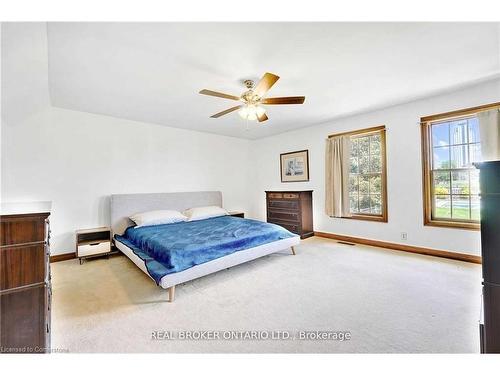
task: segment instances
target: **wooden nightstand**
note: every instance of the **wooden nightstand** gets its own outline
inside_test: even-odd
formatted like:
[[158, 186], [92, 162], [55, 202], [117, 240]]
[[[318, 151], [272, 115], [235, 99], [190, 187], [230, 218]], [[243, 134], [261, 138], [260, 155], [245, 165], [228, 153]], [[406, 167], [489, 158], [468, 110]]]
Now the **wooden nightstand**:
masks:
[[228, 211], [229, 215], [232, 216], [237, 217], [244, 218], [244, 212], [238, 211]]
[[102, 256], [108, 256], [113, 253], [111, 246], [111, 231], [109, 227], [102, 227], [98, 228], [76, 230], [76, 255], [79, 259], [81, 265], [84, 259]]

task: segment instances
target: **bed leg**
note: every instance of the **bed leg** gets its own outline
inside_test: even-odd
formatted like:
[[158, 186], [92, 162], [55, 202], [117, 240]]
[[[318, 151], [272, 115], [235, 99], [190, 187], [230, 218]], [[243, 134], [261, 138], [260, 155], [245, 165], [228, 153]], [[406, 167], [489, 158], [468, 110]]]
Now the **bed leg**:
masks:
[[175, 297], [175, 285], [168, 288], [169, 299], [168, 302], [173, 302]]
[[291, 246], [291, 251], [293, 255], [297, 255], [296, 254], [294, 247], [295, 246]]

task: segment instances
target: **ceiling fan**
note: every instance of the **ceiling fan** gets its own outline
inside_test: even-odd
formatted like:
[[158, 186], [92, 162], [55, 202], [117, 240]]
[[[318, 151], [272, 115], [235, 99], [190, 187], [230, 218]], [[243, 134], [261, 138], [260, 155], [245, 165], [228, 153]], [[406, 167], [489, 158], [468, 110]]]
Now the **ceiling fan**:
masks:
[[212, 118], [218, 118], [234, 111], [239, 110], [239, 115], [243, 118], [249, 120], [257, 120], [261, 123], [269, 119], [266, 114], [266, 110], [262, 105], [300, 104], [304, 104], [305, 96], [284, 97], [264, 98], [265, 95], [280, 77], [271, 73], [265, 73], [264, 75], [255, 87], [253, 80], [245, 80], [244, 82], [248, 90], [244, 92], [240, 97], [204, 89], [199, 92], [201, 94], [218, 97], [243, 102], [243, 104], [238, 105], [210, 116]]

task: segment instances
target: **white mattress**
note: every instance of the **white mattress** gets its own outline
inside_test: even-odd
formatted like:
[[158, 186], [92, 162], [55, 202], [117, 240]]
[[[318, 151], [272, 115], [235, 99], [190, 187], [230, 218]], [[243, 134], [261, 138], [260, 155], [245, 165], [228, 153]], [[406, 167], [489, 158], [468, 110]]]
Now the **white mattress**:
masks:
[[[296, 236], [289, 238], [280, 240], [265, 244], [245, 250], [242, 250], [214, 260], [194, 266], [184, 271], [166, 275], [160, 280], [160, 286], [165, 289], [178, 284], [204, 276], [226, 268], [250, 261], [273, 253], [288, 249], [292, 246], [300, 244], [300, 237]], [[135, 254], [130, 248], [119, 241], [115, 241], [115, 245], [145, 273], [151, 277], [147, 271], [144, 261]]]

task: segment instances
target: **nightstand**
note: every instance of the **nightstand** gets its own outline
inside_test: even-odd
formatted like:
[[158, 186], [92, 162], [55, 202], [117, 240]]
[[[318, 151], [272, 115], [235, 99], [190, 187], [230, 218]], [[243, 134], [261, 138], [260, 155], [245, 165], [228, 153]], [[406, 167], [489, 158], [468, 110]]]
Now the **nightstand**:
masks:
[[229, 215], [232, 216], [237, 217], [244, 218], [244, 212], [238, 211], [228, 211]]
[[111, 248], [111, 231], [109, 227], [102, 227], [98, 228], [76, 230], [76, 255], [79, 259], [81, 265], [85, 259], [103, 256], [108, 256], [112, 253]]

